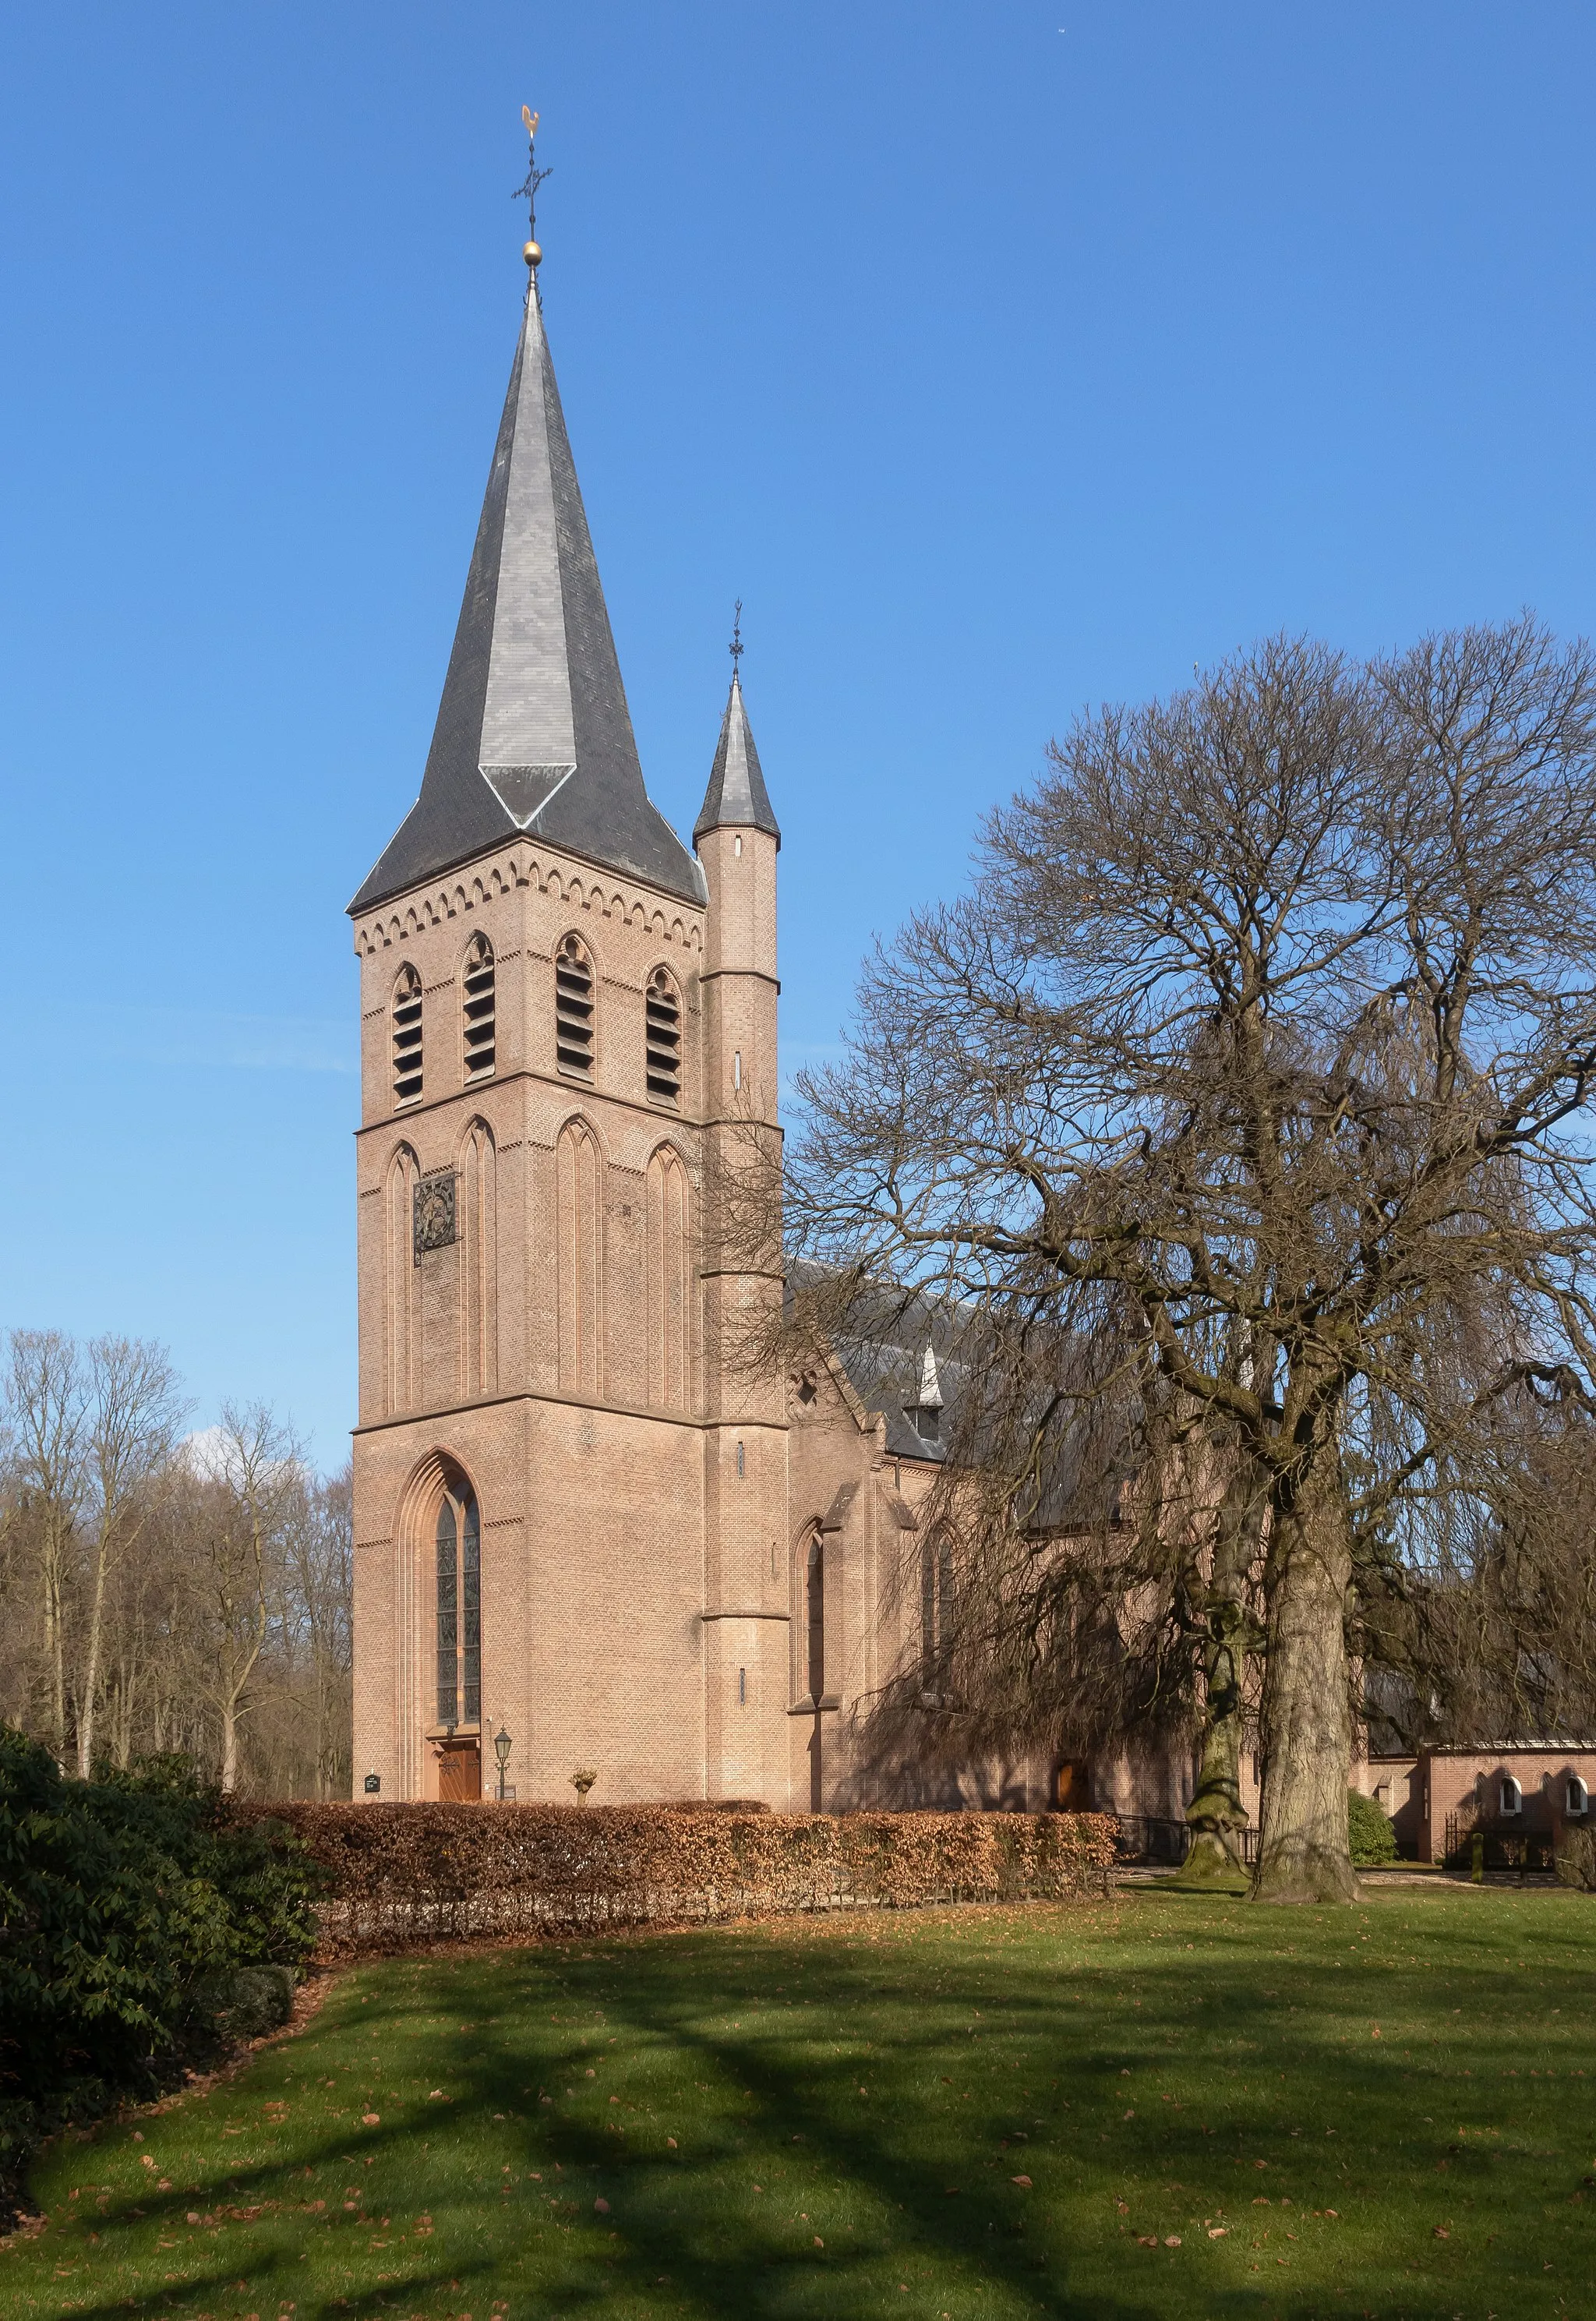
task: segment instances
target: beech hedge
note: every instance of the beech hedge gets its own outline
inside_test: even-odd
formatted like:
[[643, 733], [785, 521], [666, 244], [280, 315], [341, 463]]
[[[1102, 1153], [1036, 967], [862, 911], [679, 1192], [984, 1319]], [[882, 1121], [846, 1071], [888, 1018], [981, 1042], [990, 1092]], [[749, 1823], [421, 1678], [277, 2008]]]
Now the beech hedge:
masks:
[[281, 1803], [259, 1809], [294, 1830], [323, 1875], [320, 1951], [327, 1959], [395, 1950], [442, 1940], [701, 1922], [835, 1908], [1069, 1897], [1104, 1892], [1115, 1858], [1115, 1821], [1106, 1816], [950, 1813], [789, 1815], [708, 1807], [409, 1803], [352, 1805]]

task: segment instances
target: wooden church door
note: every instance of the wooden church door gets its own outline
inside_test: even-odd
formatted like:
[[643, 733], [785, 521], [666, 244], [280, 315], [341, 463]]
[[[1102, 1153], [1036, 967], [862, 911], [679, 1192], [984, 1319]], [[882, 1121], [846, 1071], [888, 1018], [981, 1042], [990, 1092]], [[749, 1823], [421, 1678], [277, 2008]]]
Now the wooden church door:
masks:
[[481, 1756], [479, 1741], [450, 1741], [439, 1747], [439, 1797], [440, 1801], [479, 1801], [481, 1795]]

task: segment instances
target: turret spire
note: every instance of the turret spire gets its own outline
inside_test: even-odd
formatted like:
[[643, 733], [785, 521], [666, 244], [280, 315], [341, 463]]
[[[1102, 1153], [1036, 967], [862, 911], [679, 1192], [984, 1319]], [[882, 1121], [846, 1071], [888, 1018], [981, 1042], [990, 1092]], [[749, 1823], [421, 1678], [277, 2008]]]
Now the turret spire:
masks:
[[705, 798], [693, 832], [694, 846], [712, 828], [734, 826], [758, 828], [774, 837], [779, 849], [780, 833], [766, 787], [741, 693], [739, 663], [745, 649], [740, 639], [740, 598], [735, 607], [733, 634], [730, 648], [733, 667], [730, 688]]

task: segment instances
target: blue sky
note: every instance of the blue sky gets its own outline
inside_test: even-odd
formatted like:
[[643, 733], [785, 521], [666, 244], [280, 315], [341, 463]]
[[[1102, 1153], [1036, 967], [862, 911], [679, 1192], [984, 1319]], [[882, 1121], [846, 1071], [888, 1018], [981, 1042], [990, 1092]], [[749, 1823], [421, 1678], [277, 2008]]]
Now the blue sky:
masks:
[[723, 698], [730, 600], [744, 597], [748, 704], [783, 830], [783, 1041], [789, 1063], [833, 1045], [873, 934], [962, 880], [980, 811], [1025, 780], [1080, 705], [1174, 687], [1202, 661], [1282, 627], [1365, 650], [1530, 605], [1565, 633], [1592, 628], [1593, 12], [1577, 5], [164, 5], [8, 10], [0, 36], [0, 840], [5, 873], [0, 1321], [150, 1334], [170, 1345], [205, 1422], [227, 1396], [269, 1399], [334, 1463], [353, 1418], [354, 976], [345, 904], [414, 795], [433, 718], [520, 311], [520, 105], [540, 107], [545, 313], [651, 791], [684, 830], [701, 798]]

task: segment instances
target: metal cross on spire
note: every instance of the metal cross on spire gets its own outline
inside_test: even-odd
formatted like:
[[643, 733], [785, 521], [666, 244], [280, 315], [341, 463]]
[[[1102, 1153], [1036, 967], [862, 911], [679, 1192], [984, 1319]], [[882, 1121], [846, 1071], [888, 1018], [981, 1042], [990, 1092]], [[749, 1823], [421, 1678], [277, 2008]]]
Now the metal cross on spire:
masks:
[[528, 265], [535, 267], [541, 254], [535, 238], [535, 201], [538, 188], [551, 173], [551, 168], [538, 168], [535, 159], [535, 137], [540, 116], [523, 104], [521, 115], [528, 136], [529, 160], [527, 175], [521, 185], [515, 189], [512, 198], [526, 200], [528, 205], [528, 241], [525, 250]]
[[739, 674], [739, 662], [745, 649], [740, 639], [740, 615], [742, 608], [742, 599], [735, 600], [733, 631], [729, 649], [733, 663], [734, 678]]

